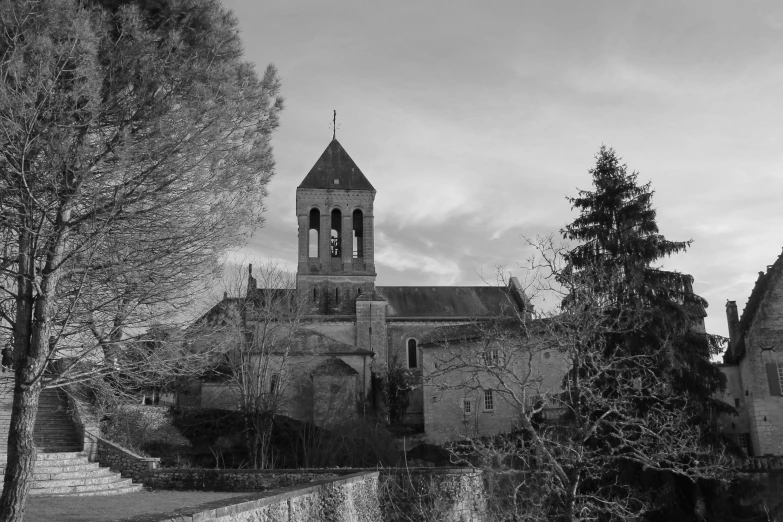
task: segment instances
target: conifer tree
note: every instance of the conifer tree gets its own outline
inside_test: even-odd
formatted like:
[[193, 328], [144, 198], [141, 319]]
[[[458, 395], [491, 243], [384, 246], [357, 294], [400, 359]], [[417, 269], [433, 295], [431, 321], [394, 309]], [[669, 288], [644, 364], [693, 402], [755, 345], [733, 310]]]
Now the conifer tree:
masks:
[[628, 171], [613, 149], [602, 146], [596, 158], [596, 165], [590, 172], [593, 178], [594, 191], [581, 190], [578, 197], [567, 199], [581, 214], [562, 231], [564, 238], [581, 242], [565, 256], [575, 273], [589, 267], [602, 273], [603, 292], [611, 312], [634, 310], [634, 321], [643, 316], [643, 326], [616, 338], [610, 345], [614, 347], [621, 342], [627, 351], [657, 350], [661, 371], [671, 371], [676, 392], [691, 394], [701, 402], [706, 410], [711, 405], [720, 409], [721, 401], [712, 400], [712, 395], [723, 388], [725, 380], [719, 369], [710, 363], [710, 356], [720, 352], [722, 338], [705, 334], [703, 323], [707, 302], [692, 291], [693, 276], [661, 269], [656, 263], [673, 254], [686, 251], [692, 241], [670, 241], [659, 233], [652, 201], [653, 192], [650, 182], [639, 186], [637, 173]]
[[[632, 363], [612, 369], [618, 373], [591, 376], [601, 389], [595, 391], [603, 397], [626, 395], [617, 383], [634, 383], [644, 390], [657, 390], [637, 395], [631, 407], [637, 410], [640, 418], [664, 408], [680, 407], [687, 420], [702, 433], [701, 444], [720, 453], [721, 439], [715, 420], [715, 413], [732, 411], [713, 395], [725, 388], [725, 378], [719, 368], [710, 362], [710, 356], [720, 353], [722, 338], [706, 334], [703, 324], [707, 302], [693, 292], [691, 275], [664, 270], [658, 264], [664, 258], [687, 250], [692, 241], [670, 241], [660, 234], [652, 204], [653, 191], [650, 183], [639, 184], [637, 172], [629, 172], [613, 149], [601, 146], [592, 173], [594, 191], [580, 190], [578, 197], [567, 199], [581, 214], [562, 231], [564, 238], [580, 242], [565, 255], [570, 275], [578, 281], [582, 272], [591, 291], [602, 295], [608, 327], [598, 334], [602, 338], [588, 341], [601, 347], [603, 357], [614, 358], [625, 357], [634, 362], [638, 356], [647, 362], [642, 366]], [[676, 490], [683, 488], [690, 492], [677, 501], [670, 499], [658, 508], [658, 512], [690, 518], [702, 498], [707, 500], [721, 489], [715, 481], [696, 480], [694, 488], [692, 480], [660, 471], [646, 473], [647, 486], [668, 483]], [[625, 480], [641, 485], [641, 468], [629, 459], [621, 473]], [[612, 452], [612, 429], [608, 429], [593, 441]], [[571, 371], [571, 377], [604, 371], [585, 363]], [[566, 302], [579, 303], [579, 296], [569, 295]], [[604, 411], [594, 411], [591, 416], [602, 415]], [[672, 402], [669, 397], [682, 398]]]

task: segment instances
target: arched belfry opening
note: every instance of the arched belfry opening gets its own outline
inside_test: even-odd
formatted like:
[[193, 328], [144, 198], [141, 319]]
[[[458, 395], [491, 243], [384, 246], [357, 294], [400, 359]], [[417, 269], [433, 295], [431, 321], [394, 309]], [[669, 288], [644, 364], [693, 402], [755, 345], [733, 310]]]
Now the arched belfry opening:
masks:
[[352, 229], [353, 236], [352, 240], [353, 250], [353, 258], [361, 258], [364, 256], [363, 249], [364, 251], [363, 238], [363, 213], [359, 208], [353, 211], [352, 220], [353, 224]]
[[309, 220], [308, 245], [309, 258], [318, 258], [320, 255], [319, 241], [320, 229], [320, 212], [316, 207], [310, 210]]
[[330, 237], [331, 253], [331, 258], [341, 258], [341, 247], [342, 235], [341, 231], [342, 217], [342, 212], [338, 209], [334, 209], [331, 213], [331, 233]]

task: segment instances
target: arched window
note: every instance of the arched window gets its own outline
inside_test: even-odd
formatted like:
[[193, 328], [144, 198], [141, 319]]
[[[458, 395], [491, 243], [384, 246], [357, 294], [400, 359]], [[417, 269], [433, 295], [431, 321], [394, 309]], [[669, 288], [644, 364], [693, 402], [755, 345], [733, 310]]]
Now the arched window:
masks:
[[357, 295], [361, 295], [362, 293], [360, 286], [357, 290]]
[[340, 209], [334, 209], [331, 214], [331, 258], [337, 258], [341, 257], [341, 231], [342, 217]]
[[339, 306], [339, 292], [338, 288], [335, 288], [335, 305], [338, 306]]
[[363, 257], [363, 212], [359, 209], [355, 209], [352, 216], [353, 226], [353, 258], [359, 258]]
[[320, 211], [315, 208], [310, 210], [308, 233], [308, 249], [310, 258], [317, 258], [320, 256], [319, 245], [320, 215]]
[[409, 339], [407, 342], [407, 348], [408, 368], [417, 368], [417, 341], [414, 339]]

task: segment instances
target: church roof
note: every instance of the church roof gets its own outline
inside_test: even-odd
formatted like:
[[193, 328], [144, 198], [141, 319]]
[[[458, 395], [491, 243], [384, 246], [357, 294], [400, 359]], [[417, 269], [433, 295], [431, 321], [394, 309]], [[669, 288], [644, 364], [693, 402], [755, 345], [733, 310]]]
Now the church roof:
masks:
[[358, 375], [358, 372], [344, 361], [335, 357], [331, 357], [319, 365], [311, 372], [311, 375], [343, 375], [347, 376]]
[[367, 351], [359, 348], [353, 345], [336, 340], [313, 329], [307, 328], [303, 328], [294, 335], [295, 342], [291, 354], [313, 354], [334, 353], [360, 355], [366, 355]]
[[515, 291], [505, 287], [480, 286], [476, 287], [460, 286], [441, 286], [437, 287], [411, 286], [398, 286], [394, 287], [377, 287], [378, 291], [385, 297], [390, 308], [388, 316], [415, 317], [436, 317], [446, 319], [450, 317], [476, 317], [492, 315], [499, 315], [523, 308]]
[[307, 189], [327, 189], [376, 191], [339, 142], [334, 138], [311, 169], [298, 188]]

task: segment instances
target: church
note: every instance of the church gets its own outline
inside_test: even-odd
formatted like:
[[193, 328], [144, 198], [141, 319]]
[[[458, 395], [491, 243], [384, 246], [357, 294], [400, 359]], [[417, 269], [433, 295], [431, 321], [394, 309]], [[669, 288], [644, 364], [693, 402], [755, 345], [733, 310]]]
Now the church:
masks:
[[[382, 393], [391, 368], [403, 368], [416, 383], [403, 417], [404, 424], [426, 431], [422, 340], [438, 329], [475, 323], [505, 314], [527, 313], [529, 305], [519, 282], [513, 277], [506, 286], [376, 286], [374, 202], [377, 191], [339, 142], [333, 138], [296, 190], [296, 209], [298, 228], [298, 250], [296, 291], [307, 296], [311, 309], [296, 336], [296, 346], [288, 352], [285, 375], [274, 376], [275, 392], [284, 395], [280, 414], [324, 426], [339, 421], [386, 414]], [[204, 383], [198, 394], [201, 406], [229, 406], [219, 383]], [[260, 290], [251, 272], [249, 276], [248, 296]]]

